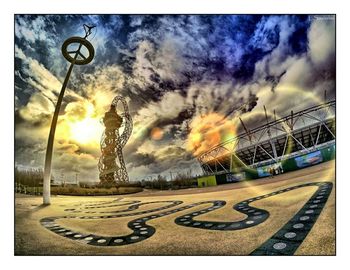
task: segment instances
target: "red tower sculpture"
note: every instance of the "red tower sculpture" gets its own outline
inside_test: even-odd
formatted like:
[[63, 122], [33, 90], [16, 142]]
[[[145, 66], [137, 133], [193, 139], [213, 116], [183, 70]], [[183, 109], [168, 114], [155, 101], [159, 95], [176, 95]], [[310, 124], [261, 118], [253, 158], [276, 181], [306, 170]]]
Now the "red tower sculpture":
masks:
[[[133, 125], [126, 101], [123, 97], [119, 96], [114, 98], [109, 111], [105, 113], [103, 120], [105, 126], [105, 130], [101, 140], [101, 150], [102, 154], [98, 165], [100, 174], [99, 177], [101, 186], [113, 186], [119, 182], [128, 182], [129, 180], [123, 156], [122, 149], [125, 145], [131, 134]], [[125, 112], [120, 116], [116, 110], [118, 102], [122, 103]], [[118, 131], [124, 127], [120, 135]]]

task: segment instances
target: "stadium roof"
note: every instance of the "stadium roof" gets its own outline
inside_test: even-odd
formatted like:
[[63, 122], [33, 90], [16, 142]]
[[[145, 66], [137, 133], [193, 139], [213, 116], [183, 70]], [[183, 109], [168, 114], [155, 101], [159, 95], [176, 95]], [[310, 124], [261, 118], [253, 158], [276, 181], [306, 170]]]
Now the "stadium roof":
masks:
[[294, 153], [305, 152], [310, 152], [320, 148], [326, 143], [335, 141], [335, 134], [336, 130], [335, 125], [335, 101], [331, 101], [326, 103], [303, 110], [296, 113], [291, 112], [288, 116], [267, 123], [251, 130], [247, 129], [242, 120], [241, 123], [246, 131], [232, 139], [218, 145], [197, 157], [205, 173], [210, 174], [210, 173], [229, 172], [231, 167], [239, 167], [246, 166], [255, 167], [267, 163], [277, 162]]

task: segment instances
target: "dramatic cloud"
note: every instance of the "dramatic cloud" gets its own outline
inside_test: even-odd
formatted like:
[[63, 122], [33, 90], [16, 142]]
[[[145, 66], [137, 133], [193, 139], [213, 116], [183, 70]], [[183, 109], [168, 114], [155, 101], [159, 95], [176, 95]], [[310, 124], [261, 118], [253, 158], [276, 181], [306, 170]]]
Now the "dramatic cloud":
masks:
[[182, 16], [140, 15], [49, 15], [15, 15], [15, 77], [16, 165], [22, 167], [42, 167], [51, 119], [60, 89], [69, 64], [62, 56], [60, 46], [69, 36], [83, 36], [83, 23], [96, 25], [97, 32], [89, 38], [96, 51], [94, 60], [87, 66], [75, 66], [63, 102], [56, 131], [53, 174], [58, 180], [62, 175], [73, 182], [78, 172], [80, 181], [98, 181], [97, 163], [100, 155], [99, 142], [103, 129], [102, 118], [116, 95], [122, 95], [127, 99], [134, 124], [133, 134], [124, 149], [126, 163], [131, 179], [135, 180], [162, 173], [169, 178], [173, 172], [190, 172], [197, 175], [201, 172], [195, 156], [243, 131], [237, 116], [242, 117], [251, 129], [264, 121], [264, 104], [272, 116], [273, 109], [280, 116], [323, 102], [326, 89], [328, 99], [335, 99], [335, 16], [251, 15]]

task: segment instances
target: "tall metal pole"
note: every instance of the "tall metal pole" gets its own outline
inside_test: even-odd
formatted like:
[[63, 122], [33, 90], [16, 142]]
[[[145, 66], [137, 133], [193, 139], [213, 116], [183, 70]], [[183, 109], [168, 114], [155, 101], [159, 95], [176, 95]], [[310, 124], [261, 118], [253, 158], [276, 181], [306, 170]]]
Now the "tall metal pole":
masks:
[[68, 81], [74, 65], [74, 63], [73, 62], [70, 66], [66, 76], [59, 95], [54, 114], [51, 125], [48, 141], [46, 153], [44, 170], [43, 191], [43, 204], [50, 204], [50, 197], [51, 167], [53, 151], [53, 146], [56, 127], [59, 113], [64, 94]]
[[[72, 37], [68, 39], [63, 43], [62, 47], [62, 51], [63, 55], [71, 64], [69, 68], [64, 81], [58, 98], [53, 117], [51, 124], [46, 153], [45, 160], [44, 170], [43, 189], [43, 205], [50, 205], [50, 195], [51, 173], [51, 166], [52, 160], [54, 139], [57, 122], [60, 109], [64, 94], [66, 88], [73, 68], [75, 64], [79, 65], [83, 65], [87, 64], [91, 62], [94, 56], [94, 49], [90, 42], [85, 39], [91, 34], [91, 29], [94, 28], [84, 25], [84, 29], [86, 34], [84, 38], [78, 37]], [[73, 43], [77, 43], [80, 45], [76, 51], [67, 51], [68, 46]], [[80, 51], [83, 46], [85, 46], [89, 52], [88, 57], [84, 56]], [[74, 57], [70, 56], [74, 52]], [[82, 59], [78, 59], [79, 55]]]

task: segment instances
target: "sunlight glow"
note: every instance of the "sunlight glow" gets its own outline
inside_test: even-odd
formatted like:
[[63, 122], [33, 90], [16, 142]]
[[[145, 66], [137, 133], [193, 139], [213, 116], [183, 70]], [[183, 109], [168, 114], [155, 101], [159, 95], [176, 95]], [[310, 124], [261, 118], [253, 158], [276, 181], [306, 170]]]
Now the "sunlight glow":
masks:
[[65, 114], [59, 127], [59, 138], [65, 139], [69, 139], [73, 141], [78, 144], [89, 145], [93, 145], [97, 147], [99, 146], [100, 139], [104, 129], [104, 127], [100, 120], [104, 115], [96, 115], [96, 108], [91, 102], [87, 101], [79, 101], [77, 102], [73, 102], [67, 105], [65, 112]]
[[86, 118], [82, 120], [82, 121], [69, 123], [70, 129], [70, 137], [74, 140], [79, 143], [86, 144], [96, 143], [98, 144], [100, 140], [102, 132], [103, 132], [103, 127], [99, 120], [95, 118]]

